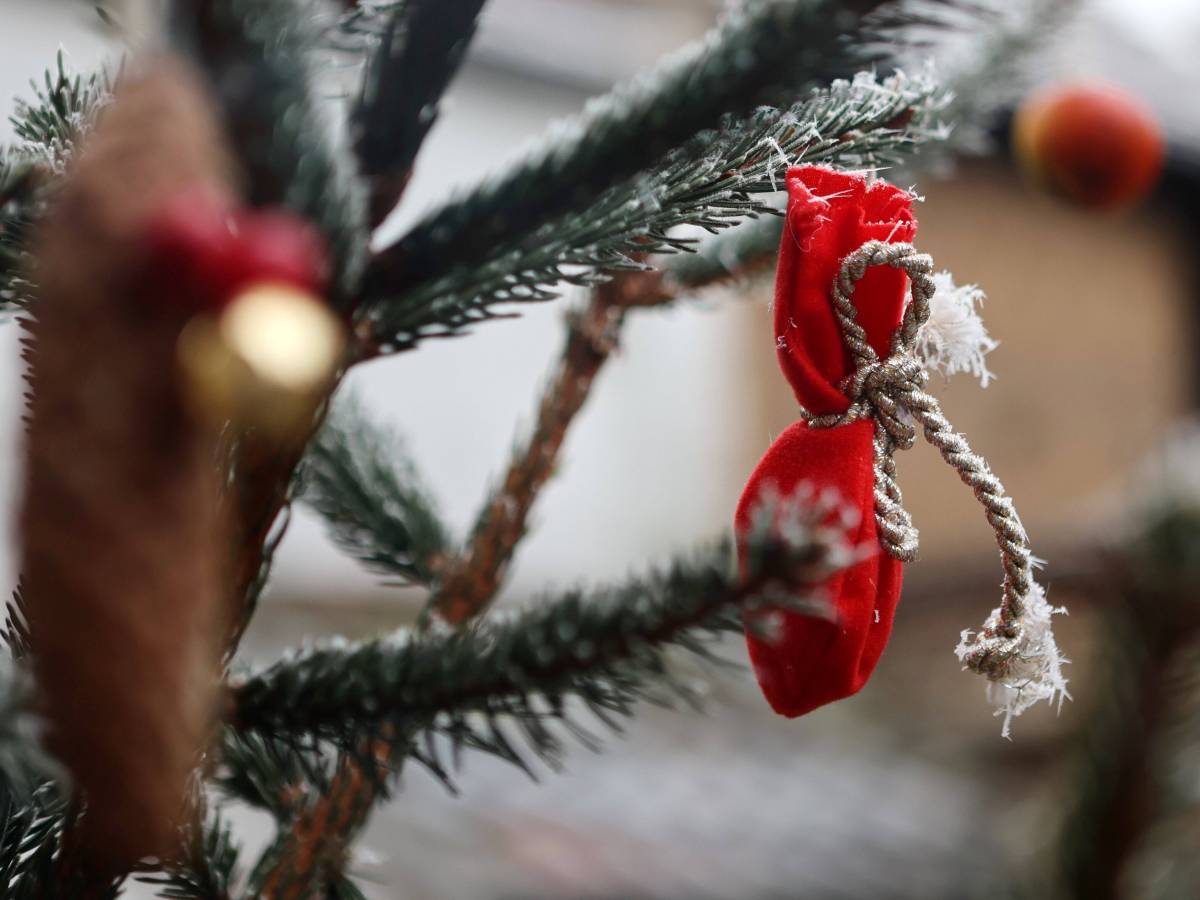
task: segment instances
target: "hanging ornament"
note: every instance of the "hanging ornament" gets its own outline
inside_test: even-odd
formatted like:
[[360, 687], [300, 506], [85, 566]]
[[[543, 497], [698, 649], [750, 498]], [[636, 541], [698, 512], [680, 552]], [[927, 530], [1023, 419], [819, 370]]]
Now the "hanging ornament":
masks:
[[178, 64], [163, 61], [123, 75], [111, 101], [71, 163], [34, 243], [36, 293], [28, 322], [29, 405], [24, 496], [21, 510], [22, 574], [34, 663], [44, 700], [50, 747], [66, 764], [85, 811], [76, 839], [91, 864], [106, 872], [125, 872], [140, 857], [173, 853], [192, 773], [213, 735], [220, 670], [220, 636], [228, 629], [225, 572], [232, 535], [220, 508], [219, 431], [188, 413], [176, 379], [176, 343], [192, 311], [179, 279], [145, 278], [145, 229], [165, 202], [197, 186], [226, 205], [232, 204], [232, 168], [210, 100], [194, 76]]
[[239, 428], [253, 428], [282, 443], [302, 438], [320, 401], [332, 383], [345, 344], [342, 325], [318, 299], [287, 284], [264, 281], [236, 295], [220, 315], [196, 317], [182, 333], [179, 344], [179, 360], [190, 405], [196, 413], [214, 422], [233, 421]]
[[1133, 205], [1150, 191], [1160, 175], [1164, 159], [1164, 139], [1158, 122], [1143, 102], [1117, 88], [1106, 85], [1075, 84], [1052, 87], [1032, 96], [1017, 111], [1013, 125], [1014, 154], [1025, 170], [1055, 193], [1083, 206], [1098, 209], [1112, 209]]
[[1036, 701], [1063, 695], [1062, 662], [1049, 627], [1051, 610], [1032, 576], [1028, 542], [1017, 515], [998, 480], [943, 417], [936, 400], [924, 391], [927, 364], [939, 363], [945, 372], [970, 371], [986, 379], [983, 356], [993, 345], [976, 313], [977, 290], [955, 288], [943, 277], [934, 278], [931, 259], [911, 247], [917, 229], [909, 194], [885, 183], [814, 167], [789, 169], [787, 218], [781, 245], [774, 312], [778, 360], [801, 406], [802, 418], [777, 438], [751, 476], [736, 511], [737, 530], [744, 533], [765, 496], [804, 490], [836, 494], [858, 516], [849, 538], [864, 550], [864, 557], [824, 585], [834, 614], [829, 621], [786, 611], [769, 612], [780, 624], [768, 640], [754, 627], [746, 632], [754, 670], [767, 699], [778, 713], [796, 717], [863, 688], [887, 644], [900, 594], [903, 563], [915, 560], [919, 536], [901, 502], [894, 452], [914, 445], [918, 425], [979, 499], [996, 534], [1004, 569], [1003, 601], [978, 634], [965, 633], [957, 652], [967, 667], [990, 678], [992, 697], [1008, 720]]
[[321, 239], [306, 222], [284, 211], [234, 210], [209, 193], [189, 190], [165, 204], [147, 227], [147, 277], [152, 281], [173, 281], [177, 299], [194, 315], [179, 338], [178, 357], [185, 395], [192, 410], [218, 426], [231, 421], [237, 428], [254, 430], [280, 442], [303, 439], [317, 406], [333, 382], [345, 344], [345, 329], [321, 297], [328, 279], [327, 257]]

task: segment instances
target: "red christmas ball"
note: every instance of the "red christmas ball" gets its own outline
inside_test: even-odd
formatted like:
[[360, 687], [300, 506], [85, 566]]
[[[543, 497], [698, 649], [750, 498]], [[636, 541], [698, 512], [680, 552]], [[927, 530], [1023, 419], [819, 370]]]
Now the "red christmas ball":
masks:
[[323, 239], [313, 226], [291, 213], [282, 210], [242, 211], [234, 221], [235, 236], [222, 275], [228, 298], [254, 283], [274, 282], [288, 285], [316, 295], [324, 293], [329, 277], [329, 263]]
[[186, 312], [218, 311], [241, 291], [255, 284], [272, 283], [287, 285], [318, 296], [323, 293], [329, 278], [328, 258], [322, 238], [309, 223], [287, 211], [242, 209], [234, 206], [231, 199], [201, 187], [183, 192], [165, 204], [146, 226], [147, 267], [145, 284], [153, 286], [153, 294], [169, 293]]
[[1024, 168], [1054, 192], [1084, 206], [1096, 209], [1111, 209], [1128, 206], [1145, 196], [1157, 181], [1164, 161], [1164, 139], [1159, 123], [1142, 101], [1113, 86], [1090, 84], [1054, 86], [1033, 96], [1019, 108], [1014, 121], [1013, 136], [1015, 154]]
[[141, 273], [143, 293], [157, 303], [165, 296], [182, 312], [187, 314], [219, 308], [223, 290], [215, 285], [213, 273], [222, 269], [231, 249], [230, 231], [233, 213], [232, 198], [205, 186], [197, 186], [179, 193], [164, 203], [147, 224], [144, 232], [146, 261], [145, 268]]

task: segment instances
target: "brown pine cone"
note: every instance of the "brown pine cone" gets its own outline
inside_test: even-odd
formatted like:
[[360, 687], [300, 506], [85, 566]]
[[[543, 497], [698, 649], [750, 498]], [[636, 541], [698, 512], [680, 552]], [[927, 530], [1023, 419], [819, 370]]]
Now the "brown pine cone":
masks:
[[230, 195], [232, 170], [212, 104], [195, 77], [177, 62], [159, 61], [125, 77], [71, 166], [35, 243], [37, 293], [29, 328], [30, 401], [25, 496], [20, 522], [23, 538], [23, 576], [36, 671], [44, 696], [52, 749], [65, 761], [86, 803], [79, 841], [91, 864], [125, 872], [140, 856], [171, 854], [190, 776], [211, 733], [219, 671], [219, 637], [228, 611], [223, 582], [229, 537], [219, 505], [218, 435], [185, 412], [176, 371], [176, 342], [187, 313], [168, 283], [147, 283], [146, 222], [165, 201], [197, 186]]

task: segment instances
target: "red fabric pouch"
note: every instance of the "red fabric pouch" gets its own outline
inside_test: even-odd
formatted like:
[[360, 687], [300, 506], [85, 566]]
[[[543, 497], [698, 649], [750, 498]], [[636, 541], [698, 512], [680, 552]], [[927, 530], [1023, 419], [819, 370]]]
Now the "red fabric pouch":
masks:
[[[775, 712], [793, 718], [862, 689], [888, 641], [901, 587], [901, 563], [879, 549], [874, 512], [873, 421], [867, 419], [847, 425], [813, 430], [803, 420], [792, 425], [772, 444], [752, 474], [736, 509], [736, 529], [743, 534], [758, 502], [769, 490], [786, 497], [804, 482], [818, 492], [831, 490], [861, 515], [848, 536], [852, 544], [877, 551], [832, 577], [824, 586], [835, 615], [831, 621], [783, 611], [781, 627], [774, 641], [747, 634], [751, 661], [762, 690]], [[867, 241], [911, 242], [917, 229], [908, 193], [880, 181], [870, 184], [862, 177], [815, 167], [795, 167], [787, 173], [788, 205], [778, 264], [774, 317], [779, 363], [802, 407], [816, 415], [845, 412], [851, 401], [839, 387], [850, 371], [850, 362], [831, 303], [831, 287], [843, 258]], [[891, 267], [874, 267], [860, 280], [853, 295], [859, 321], [880, 359], [888, 356], [891, 337], [903, 315], [907, 275]]]

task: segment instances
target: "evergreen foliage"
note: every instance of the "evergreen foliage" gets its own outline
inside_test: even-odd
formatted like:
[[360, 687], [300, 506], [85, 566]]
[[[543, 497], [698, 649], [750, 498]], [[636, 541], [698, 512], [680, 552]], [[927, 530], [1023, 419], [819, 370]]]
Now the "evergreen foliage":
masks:
[[138, 881], [159, 887], [157, 896], [174, 900], [228, 900], [232, 897], [239, 851], [229, 826], [218, 812], [208, 813], [202, 790], [198, 787], [193, 804], [194, 820], [182, 826], [180, 843], [182, 848], [180, 858], [167, 864], [163, 871], [138, 876]]
[[84, 77], [70, 73], [60, 50], [54, 68], [47, 70], [41, 82], [31, 81], [32, 99], [19, 98], [10, 122], [17, 140], [13, 146], [0, 149], [0, 310], [16, 310], [25, 305], [29, 288], [26, 278], [26, 245], [44, 201], [44, 189], [51, 176], [60, 174], [67, 159], [88, 127], [92, 118], [109, 96], [110, 80], [104, 73]]
[[301, 789], [320, 794], [328, 790], [333, 774], [326, 748], [305, 748], [293, 740], [268, 736], [258, 733], [226, 729], [222, 737], [219, 767], [214, 781], [226, 795], [268, 812], [282, 820], [291, 816], [297, 802], [296, 791]]
[[35, 198], [37, 179], [34, 163], [8, 155], [0, 157], [0, 309], [9, 310], [22, 306], [25, 292], [22, 269], [24, 262], [24, 247], [28, 238], [28, 232], [37, 202]]
[[420, 146], [437, 117], [439, 100], [460, 64], [472, 36], [484, 0], [466, 0], [448, 5], [437, 0], [410, 0], [394, 12], [379, 38], [380, 44], [368, 66], [354, 115], [358, 155], [364, 174], [374, 182], [376, 202], [375, 218], [381, 221], [402, 191]]
[[446, 557], [452, 543], [429, 497], [398, 439], [368, 420], [360, 406], [349, 397], [336, 403], [333, 414], [312, 443], [300, 472], [300, 498], [325, 518], [336, 541], [366, 566], [404, 581], [428, 585], [434, 580], [440, 561]]
[[53, 784], [44, 784], [24, 800], [10, 794], [0, 797], [0, 882], [6, 886], [6, 897], [32, 900], [42, 895], [44, 887], [56, 881], [56, 862], [67, 816], [67, 803]]
[[29, 675], [16, 659], [0, 657], [0, 796], [24, 801], [35, 794], [45, 780], [62, 774], [57, 765], [42, 746], [42, 724], [32, 710], [34, 693]]
[[1200, 509], [1193, 498], [1173, 497], [1150, 508], [1132, 529], [1111, 573], [1115, 590], [1099, 626], [1102, 682], [1091, 714], [1077, 737], [1069, 796], [1054, 842], [1044, 860], [1043, 894], [1068, 898], [1109, 895], [1118, 883], [1132, 896], [1172, 900], [1196, 895], [1200, 888], [1200, 870], [1193, 851], [1197, 837], [1196, 751], [1200, 744], [1200, 613], [1195, 594], [1200, 578]]
[[345, 128], [338, 122], [323, 93], [328, 90], [322, 57], [321, 4], [312, 0], [207, 0], [199, 3], [173, 3], [172, 27], [177, 45], [190, 51], [212, 82], [225, 111], [230, 139], [242, 167], [249, 201], [255, 205], [283, 205], [313, 222], [326, 235], [334, 269], [335, 303], [348, 304], [365, 260], [369, 234], [366, 190], [346, 141]]
[[610, 94], [591, 101], [582, 115], [561, 125], [549, 139], [509, 171], [433, 212], [393, 249], [382, 255], [370, 293], [405, 294], [461, 265], [477, 266], [487, 260], [495, 247], [571, 213], [584, 213], [610, 188], [652, 167], [667, 153], [716, 125], [722, 116], [747, 117], [758, 104], [787, 103], [803, 90], [848, 77], [884, 58], [874, 39], [878, 27], [867, 14], [886, 4], [873, 0], [751, 0], [732, 9], [722, 26], [705, 41], [680, 50], [656, 70], [618, 87]]
[[[784, 510], [763, 510], [763, 526], [751, 539], [751, 564], [739, 575], [730, 546], [723, 542], [692, 559], [677, 559], [665, 570], [601, 591], [572, 590], [539, 602], [511, 618], [457, 630], [407, 631], [359, 644], [337, 643], [309, 648], [235, 684], [236, 728], [253, 733], [312, 737], [352, 752], [385, 734], [413, 741], [426, 732], [447, 737], [454, 755], [464, 748], [483, 750], [524, 765], [499, 723], [511, 720], [533, 753], [554, 765], [559, 761], [563, 743], [550, 725], [559, 723], [581, 737], [587, 733], [574, 726], [569, 704], [574, 699], [614, 730], [639, 700], [694, 699], [685, 685], [672, 679], [664, 651], [675, 645], [709, 660], [711, 639], [743, 629], [743, 613], [760, 608], [794, 609], [820, 614], [820, 604], [808, 598], [809, 589], [853, 557], [840, 534], [819, 525], [808, 502], [793, 502]], [[772, 515], [787, 518], [782, 533], [771, 527]]]
[[[205, 0], [171, 5], [171, 40], [204, 70], [222, 106], [252, 204], [287, 206], [312, 220], [327, 237], [335, 270], [335, 302], [360, 339], [355, 363], [497, 315], [497, 305], [548, 300], [562, 283], [591, 286], [622, 272], [662, 268], [672, 297], [741, 274], [777, 246], [783, 172], [794, 160], [879, 169], [947, 136], [937, 117], [946, 99], [929, 77], [892, 72], [895, 49], [880, 39], [941, 23], [946, 3], [885, 3], [880, 0], [746, 0], [703, 42], [677, 53], [663, 67], [592, 102], [579, 117], [557, 128], [518, 164], [435, 209], [395, 244], [371, 255], [370, 229], [396, 201], [475, 28], [482, 0], [348, 3], [336, 14], [317, 0]], [[220, 740], [199, 763], [209, 789], [272, 814], [280, 831], [243, 877], [241, 851], [199, 782], [175, 859], [150, 864], [138, 876], [172, 898], [274, 897], [272, 884], [296, 886], [288, 896], [360, 898], [345, 869], [350, 843], [409, 759], [452, 786], [459, 753], [480, 750], [534, 772], [534, 760], [561, 765], [568, 737], [596, 746], [587, 716], [616, 731], [641, 700], [695, 702], [693, 691], [672, 672], [671, 656], [681, 650], [715, 662], [714, 642], [748, 622], [769, 632], [774, 608], [821, 614], [812, 586], [852, 559], [825, 506], [800, 497], [762, 510], [741, 572], [728, 539], [610, 588], [563, 590], [518, 613], [455, 628], [428, 623], [374, 640], [306, 647], [259, 671], [229, 675], [227, 720]], [[344, 400], [312, 439], [298, 472], [299, 451], [253, 465], [240, 443], [228, 463], [232, 497], [266, 496], [243, 597], [247, 618], [267, 578], [294, 483], [299, 497], [325, 518], [338, 544], [369, 568], [399, 581], [439, 589], [446, 558], [459, 552], [398, 440]], [[18, 594], [4, 634], [16, 667], [0, 673], [0, 776], [0, 881], [12, 896], [114, 897], [119, 883], [89, 875], [71, 852], [71, 828], [84, 805], [56, 778], [29, 723], [21, 662], [32, 650]], [[0, 306], [22, 308], [28, 288], [21, 279], [29, 237], [51, 187], [110, 88], [106, 77], [71, 77], [60, 60], [14, 120], [19, 143], [0, 156]], [[289, 855], [311, 813], [336, 800], [352, 810], [304, 863]], [[353, 102], [330, 100], [330, 49], [362, 55], [362, 86]], [[887, 75], [857, 74], [874, 64]]]
[[18, 142], [13, 149], [16, 154], [60, 172], [81, 138], [86, 132], [95, 113], [108, 99], [111, 88], [110, 78], [104, 73], [83, 76], [71, 73], [66, 65], [64, 55], [60, 50], [54, 69], [47, 70], [41, 83], [31, 82], [34, 95], [33, 100], [19, 99], [10, 121]]
[[[689, 224], [711, 232], [727, 229], [741, 220], [777, 212], [767, 196], [779, 192], [789, 159], [869, 170], [894, 161], [927, 141], [945, 136], [935, 119], [939, 98], [932, 80], [897, 74], [881, 82], [866, 74], [811, 90], [805, 100], [784, 109], [761, 107], [744, 118], [729, 117], [602, 192], [588, 204], [545, 219], [527, 231], [513, 230], [489, 242], [478, 260], [455, 257], [457, 264], [416, 284], [407, 283], [438, 257], [432, 235], [446, 248], [473, 245], [475, 219], [489, 216], [505, 222], [509, 213], [493, 213], [487, 203], [528, 196], [529, 182], [541, 183], [541, 165], [527, 173], [523, 164], [421, 224], [406, 238], [380, 256], [374, 280], [369, 275], [360, 312], [370, 323], [373, 340], [384, 350], [406, 350], [425, 337], [453, 333], [489, 315], [494, 304], [543, 301], [556, 296], [552, 286], [561, 282], [589, 287], [606, 277], [605, 272], [643, 268], [634, 254], [688, 252], [694, 240], [673, 230]], [[380, 280], [391, 257], [403, 260], [404, 284]], [[552, 150], [546, 150], [547, 166], [565, 165]]]

